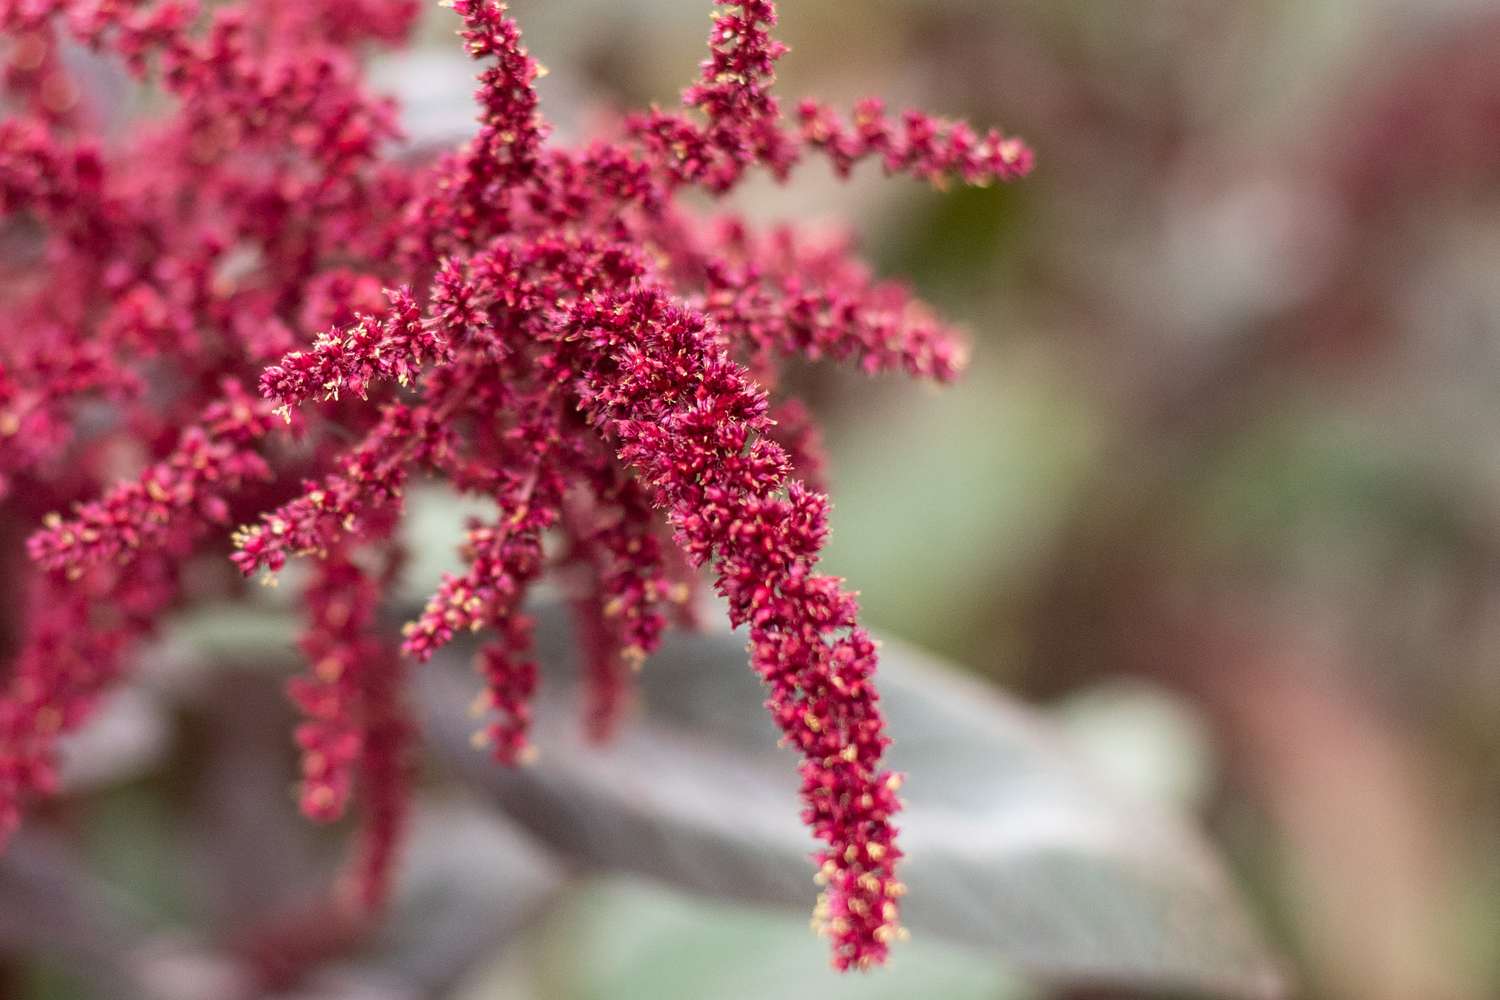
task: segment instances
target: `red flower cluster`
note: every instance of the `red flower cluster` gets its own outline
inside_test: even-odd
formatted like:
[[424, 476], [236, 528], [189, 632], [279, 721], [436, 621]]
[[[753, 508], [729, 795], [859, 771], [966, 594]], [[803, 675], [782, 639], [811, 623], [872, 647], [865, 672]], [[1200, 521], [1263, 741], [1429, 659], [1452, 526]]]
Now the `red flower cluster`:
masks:
[[[479, 133], [462, 150], [434, 160], [396, 155], [393, 108], [363, 91], [353, 46], [402, 41], [416, 13], [409, 0], [260, 0], [199, 11], [190, 0], [0, 0], [0, 26], [10, 40], [0, 96], [24, 113], [0, 126], [0, 281], [9, 307], [0, 329], [0, 489], [7, 523], [43, 522], [29, 543], [26, 611], [0, 633], [12, 661], [0, 712], [0, 828], [14, 827], [26, 798], [50, 789], [56, 736], [77, 725], [166, 611], [238, 585], [201, 567], [189, 594], [181, 570], [215, 546], [207, 527], [239, 519], [233, 562], [244, 575], [277, 572], [294, 555], [313, 560], [304, 646], [312, 671], [290, 689], [302, 712], [303, 811], [332, 820], [356, 797], [366, 817], [358, 886], [369, 907], [383, 899], [402, 825], [411, 728], [402, 708], [400, 650], [376, 625], [376, 609], [401, 563], [394, 536], [409, 478], [423, 474], [494, 502], [498, 514], [467, 529], [464, 573], [448, 578], [404, 635], [403, 651], [424, 661], [461, 631], [484, 631], [481, 741], [503, 762], [523, 761], [536, 674], [524, 605], [532, 583], [552, 571], [570, 584], [586, 666], [589, 732], [606, 737], [629, 698], [628, 678], [686, 611], [703, 566], [740, 627], [786, 742], [802, 753], [804, 818], [820, 841], [821, 918], [839, 968], [880, 963], [898, 933], [897, 777], [884, 769], [874, 643], [857, 623], [855, 599], [816, 567], [827, 528], [816, 437], [805, 408], [782, 395], [776, 370], [789, 355], [948, 380], [963, 366], [954, 337], [900, 286], [874, 279], [845, 243], [690, 214], [677, 197], [688, 186], [726, 193], [757, 167], [784, 179], [803, 156], [823, 152], [841, 173], [865, 158], [933, 183], [1011, 181], [1029, 172], [1032, 156], [1020, 141], [912, 112], [893, 125], [877, 102], [860, 105], [850, 122], [811, 102], [787, 120], [770, 88], [781, 46], [770, 0], [719, 1], [707, 62], [678, 113], [656, 109], [627, 119], [617, 137], [574, 148], [549, 143], [534, 84], [541, 73], [502, 2], [450, 0], [469, 52], [479, 62]], [[117, 55], [130, 73], [175, 97], [171, 112], [119, 134], [72, 67], [81, 48]], [[105, 490], [130, 465], [146, 471]]]
[[295, 738], [302, 751], [301, 807], [306, 816], [325, 823], [343, 816], [356, 783], [365, 790], [367, 819], [354, 885], [365, 908], [376, 908], [388, 894], [393, 856], [406, 813], [407, 751], [412, 731], [401, 702], [402, 664], [394, 649], [372, 628], [381, 593], [380, 581], [338, 552], [321, 559], [306, 593], [308, 625], [299, 643], [310, 664], [309, 676], [293, 679], [288, 693], [307, 719], [298, 728]]

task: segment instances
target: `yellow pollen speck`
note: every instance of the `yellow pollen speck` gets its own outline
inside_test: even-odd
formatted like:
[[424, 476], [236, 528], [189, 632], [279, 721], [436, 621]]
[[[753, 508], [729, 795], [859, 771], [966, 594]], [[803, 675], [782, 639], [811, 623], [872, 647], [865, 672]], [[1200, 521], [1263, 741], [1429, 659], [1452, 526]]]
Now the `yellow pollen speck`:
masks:
[[809, 924], [810, 929], [816, 934], [820, 936], [826, 935], [828, 931], [828, 922], [830, 906], [826, 893], [819, 893]]

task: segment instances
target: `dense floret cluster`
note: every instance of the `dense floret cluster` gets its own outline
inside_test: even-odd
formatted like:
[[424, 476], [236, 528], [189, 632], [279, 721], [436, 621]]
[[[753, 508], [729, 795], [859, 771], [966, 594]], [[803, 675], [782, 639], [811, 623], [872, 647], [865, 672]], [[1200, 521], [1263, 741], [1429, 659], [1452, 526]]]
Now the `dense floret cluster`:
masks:
[[[628, 680], [690, 605], [701, 572], [710, 578], [748, 644], [785, 742], [801, 752], [804, 818], [819, 839], [820, 916], [840, 968], [880, 963], [898, 929], [897, 776], [885, 769], [874, 643], [857, 623], [855, 598], [816, 567], [828, 524], [809, 413], [783, 394], [777, 368], [790, 355], [948, 381], [964, 362], [952, 334], [898, 285], [875, 279], [845, 243], [688, 211], [678, 196], [691, 187], [724, 194], [757, 168], [784, 180], [803, 157], [826, 155], [841, 174], [865, 160], [935, 184], [1008, 182], [1029, 172], [1032, 154], [1019, 140], [865, 102], [848, 119], [812, 101], [786, 116], [773, 92], [776, 11], [769, 0], [719, 1], [701, 77], [675, 112], [652, 108], [581, 148], [552, 144], [534, 85], [542, 73], [503, 2], [449, 0], [478, 75], [479, 132], [460, 150], [429, 159], [401, 146], [393, 104], [365, 90], [356, 53], [403, 42], [419, 11], [410, 0], [259, 0], [199, 7], [191, 0], [0, 0], [4, 37], [0, 142], [0, 282], [7, 304], [0, 327], [0, 524], [38, 527], [0, 556], [25, 599], [0, 634], [10, 662], [0, 713], [0, 829], [15, 828], [25, 801], [54, 787], [57, 737], [80, 724], [165, 614], [239, 579], [188, 566], [230, 566], [221, 550], [234, 522], [232, 564], [245, 576], [274, 574], [296, 556], [312, 564], [305, 591], [307, 676], [295, 680], [304, 812], [326, 822], [359, 801], [366, 822], [357, 882], [365, 906], [381, 903], [400, 840], [414, 731], [403, 707], [404, 654], [424, 662], [461, 632], [481, 632], [483, 743], [503, 762], [523, 762], [538, 667], [528, 653], [527, 591], [547, 573], [566, 577], [584, 651], [589, 732], [606, 738], [629, 697]], [[384, 634], [376, 612], [402, 566], [395, 531], [414, 475], [493, 501], [496, 517], [467, 526], [464, 572], [448, 577], [401, 638]], [[164, 112], [121, 128], [102, 89], [164, 93]]]

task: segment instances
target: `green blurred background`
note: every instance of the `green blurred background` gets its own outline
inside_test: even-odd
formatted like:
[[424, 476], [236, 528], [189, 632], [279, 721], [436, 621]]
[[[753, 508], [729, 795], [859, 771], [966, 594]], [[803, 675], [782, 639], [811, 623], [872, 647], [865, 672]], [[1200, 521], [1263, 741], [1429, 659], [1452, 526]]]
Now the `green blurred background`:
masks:
[[[828, 566], [860, 591], [870, 625], [933, 649], [1049, 712], [1110, 778], [1137, 794], [1191, 810], [1212, 834], [1304, 997], [1331, 1000], [1438, 1000], [1500, 996], [1500, 485], [1500, 3], [1463, 0], [801, 0], [784, 4], [781, 93], [846, 101], [871, 94], [1019, 132], [1038, 152], [1036, 176], [1011, 188], [939, 192], [862, 170], [847, 186], [810, 164], [785, 188], [758, 181], [732, 202], [751, 217], [854, 226], [882, 274], [902, 275], [970, 333], [974, 366], [960, 384], [942, 391], [811, 367], [795, 375], [825, 424], [835, 508]], [[1043, 992], [982, 956], [918, 940], [885, 973], [837, 980], [799, 921], [621, 880], [588, 883], [520, 931], [526, 944], [486, 958], [456, 988], [456, 997], [1041, 997]], [[515, 0], [533, 52], [553, 71], [541, 84], [545, 110], [571, 138], [612, 107], [672, 101], [700, 59], [707, 22], [703, 0]], [[98, 794], [86, 806], [101, 868], [172, 912], [171, 769]], [[407, 101], [415, 139], [448, 142], [469, 129], [469, 66], [455, 51], [445, 13], [436, 10], [422, 48], [378, 65], [377, 80]], [[66, 968], [28, 965], [23, 996], [70, 996]], [[271, 760], [289, 757], [284, 728], [266, 725], [241, 734]], [[276, 811], [294, 811], [277, 778], [260, 776]], [[188, 745], [230, 741], [200, 719]], [[450, 534], [416, 541], [443, 549]]]

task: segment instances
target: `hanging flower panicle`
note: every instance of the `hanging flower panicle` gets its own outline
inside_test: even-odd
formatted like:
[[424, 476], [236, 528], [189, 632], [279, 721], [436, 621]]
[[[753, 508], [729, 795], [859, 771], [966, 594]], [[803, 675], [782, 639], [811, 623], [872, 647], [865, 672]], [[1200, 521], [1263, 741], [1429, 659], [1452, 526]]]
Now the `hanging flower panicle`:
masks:
[[331, 822], [342, 817], [357, 786], [365, 798], [362, 845], [353, 880], [357, 898], [367, 908], [377, 907], [389, 893], [394, 853], [405, 823], [411, 729], [402, 700], [403, 664], [393, 643], [374, 628], [381, 592], [379, 580], [341, 552], [320, 559], [303, 596], [308, 622], [299, 644], [309, 663], [308, 674], [291, 680], [287, 693], [304, 717], [294, 736], [301, 751], [300, 807], [314, 821]]
[[[948, 382], [964, 367], [960, 340], [900, 284], [875, 278], [846, 239], [794, 225], [763, 229], [726, 213], [689, 210], [685, 188], [725, 194], [757, 170], [786, 181], [803, 158], [822, 154], [844, 175], [864, 160], [935, 184], [1011, 182], [1031, 170], [1032, 153], [1016, 138], [865, 101], [848, 117], [809, 101], [787, 116], [774, 92], [776, 6], [768, 0], [719, 0], [701, 73], [678, 108], [629, 115], [614, 138], [570, 147], [552, 141], [535, 85], [545, 72], [523, 45], [518, 23], [498, 0], [450, 0], [467, 52], [479, 62], [476, 136], [446, 156], [399, 155], [393, 105], [365, 91], [355, 48], [403, 42], [417, 9], [409, 0], [228, 3], [203, 11], [182, 0], [0, 0], [0, 28], [13, 45], [0, 97], [22, 114], [0, 125], [0, 227], [36, 248], [0, 273], [0, 499], [9, 523], [36, 523], [26, 569], [11, 561], [27, 595], [0, 709], [0, 830], [15, 827], [26, 799], [52, 790], [57, 737], [80, 724], [166, 612], [238, 593], [237, 576], [202, 570], [183, 588], [182, 566], [225, 566], [215, 525], [238, 521], [231, 561], [241, 574], [271, 578], [295, 556], [313, 561], [301, 644], [310, 668], [289, 690], [301, 711], [302, 810], [326, 822], [358, 804], [365, 829], [355, 864], [357, 897], [372, 910], [386, 897], [404, 823], [412, 725], [403, 706], [403, 654], [420, 663], [465, 632], [481, 633], [477, 742], [503, 763], [525, 763], [539, 665], [531, 655], [527, 595], [549, 573], [563, 583], [578, 621], [589, 735], [606, 740], [630, 710], [631, 681], [671, 626], [692, 620], [693, 595], [706, 575], [748, 644], [783, 742], [800, 754], [803, 818], [817, 838], [818, 918], [839, 969], [879, 964], [899, 936], [898, 776], [887, 768], [874, 643], [859, 624], [854, 596], [817, 566], [829, 526], [816, 424], [779, 378], [789, 357]], [[402, 564], [396, 529], [411, 480], [432, 477], [495, 506], [463, 534], [464, 569], [448, 576], [399, 638], [384, 633], [378, 611]], [[119, 137], [56, 52], [65, 43], [113, 56], [173, 98], [167, 113]], [[110, 486], [126, 463], [144, 471]]]

